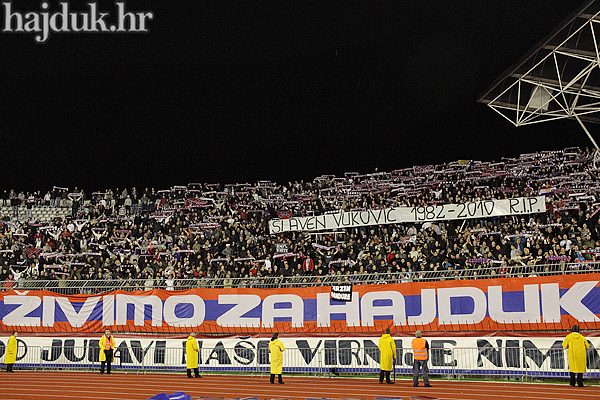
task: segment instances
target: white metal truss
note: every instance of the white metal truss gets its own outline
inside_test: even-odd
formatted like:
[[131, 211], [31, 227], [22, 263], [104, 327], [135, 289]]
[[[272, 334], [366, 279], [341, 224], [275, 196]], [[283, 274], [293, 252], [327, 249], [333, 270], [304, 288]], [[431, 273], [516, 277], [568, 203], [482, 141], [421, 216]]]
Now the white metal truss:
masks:
[[577, 120], [589, 136], [596, 148], [598, 147], [581, 120], [600, 123], [600, 1], [590, 0], [512, 68], [496, 81], [488, 91], [480, 97], [479, 101], [486, 104], [517, 127], [542, 122], [568, 118]]

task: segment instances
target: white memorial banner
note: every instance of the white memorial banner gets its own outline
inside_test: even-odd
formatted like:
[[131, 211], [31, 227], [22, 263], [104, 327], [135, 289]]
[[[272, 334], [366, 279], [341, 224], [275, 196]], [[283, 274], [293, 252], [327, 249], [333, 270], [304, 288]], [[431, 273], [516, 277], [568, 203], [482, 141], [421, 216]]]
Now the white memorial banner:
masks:
[[400, 223], [421, 223], [425, 222], [479, 218], [541, 213], [546, 211], [545, 196], [537, 196], [495, 200], [487, 200], [456, 204], [435, 204], [423, 206], [407, 207], [399, 207], [361, 211], [355, 211], [306, 217], [296, 217], [288, 219], [274, 219], [269, 221], [270, 234], [275, 234], [290, 231], [308, 231], [331, 230], [364, 226]]

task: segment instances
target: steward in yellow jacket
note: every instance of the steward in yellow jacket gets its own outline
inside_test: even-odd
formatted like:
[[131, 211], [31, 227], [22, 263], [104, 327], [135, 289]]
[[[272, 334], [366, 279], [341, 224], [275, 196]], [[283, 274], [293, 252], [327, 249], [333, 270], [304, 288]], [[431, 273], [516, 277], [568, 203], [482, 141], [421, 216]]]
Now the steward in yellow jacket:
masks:
[[577, 374], [577, 382], [579, 387], [583, 387], [583, 375], [586, 371], [587, 357], [587, 350], [589, 347], [588, 341], [579, 332], [579, 325], [574, 325], [570, 334], [566, 336], [566, 337], [562, 344], [563, 347], [568, 350], [568, 360], [570, 372], [570, 385], [575, 387], [575, 378]]
[[101, 367], [100, 374], [103, 374], [105, 365], [106, 363], [107, 370], [107, 374], [111, 374], [111, 365], [114, 360], [115, 339], [110, 333], [110, 329], [106, 329], [104, 334], [101, 338], [99, 342], [100, 352], [99, 359], [101, 363]]
[[385, 375], [387, 385], [388, 384], [396, 383], [391, 381], [390, 377], [390, 373], [393, 369], [393, 365], [396, 358], [396, 346], [394, 341], [390, 334], [391, 332], [389, 328], [387, 328], [384, 335], [379, 339], [380, 359], [380, 371], [379, 384], [383, 383], [384, 375]]
[[193, 369], [195, 378], [201, 378], [199, 371], [198, 365], [199, 353], [199, 347], [197, 342], [195, 338], [195, 333], [192, 332], [187, 339], [186, 344], [186, 352], [187, 374], [188, 378], [192, 378], [192, 371]]
[[278, 384], [284, 384], [282, 377], [282, 371], [283, 357], [282, 352], [286, 349], [282, 342], [278, 338], [278, 334], [276, 331], [273, 335], [269, 345], [269, 349], [271, 356], [270, 383], [273, 384], [274, 382], [275, 375], [278, 375]]
[[16, 338], [18, 337], [18, 333], [14, 332], [10, 337], [7, 344], [6, 348], [5, 365], [6, 363], [7, 372], [13, 373], [13, 367], [16, 360], [17, 353], [18, 349], [18, 343]]

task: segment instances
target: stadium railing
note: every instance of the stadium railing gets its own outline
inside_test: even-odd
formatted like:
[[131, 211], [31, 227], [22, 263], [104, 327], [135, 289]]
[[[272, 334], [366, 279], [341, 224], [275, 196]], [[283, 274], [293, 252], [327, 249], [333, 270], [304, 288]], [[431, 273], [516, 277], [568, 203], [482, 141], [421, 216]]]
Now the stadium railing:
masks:
[[364, 284], [377, 284], [472, 279], [488, 279], [510, 277], [524, 277], [575, 274], [596, 273], [600, 272], [600, 262], [589, 261], [584, 263], [564, 263], [544, 264], [506, 267], [506, 271], [501, 273], [499, 267], [486, 267], [431, 271], [404, 273], [399, 272], [391, 273], [376, 273], [341, 275], [335, 274], [316, 276], [301, 275], [276, 277], [224, 278], [175, 279], [172, 286], [167, 284], [167, 279], [161, 279], [65, 280], [41, 280], [21, 279], [10, 288], [4, 287], [0, 290], [16, 289], [39, 290], [47, 290], [66, 295], [75, 294], [96, 294], [116, 290], [132, 291], [139, 290], [163, 289], [182, 290], [196, 288], [275, 288], [328, 286], [343, 282], [357, 285]]
[[[564, 379], [569, 377], [568, 357], [566, 349], [555, 347], [551, 348], [509, 347], [463, 348], [456, 347], [447, 349], [431, 349], [428, 363], [430, 376], [448, 379], [462, 379], [472, 377], [491, 379]], [[285, 349], [283, 361], [283, 375], [309, 375], [323, 377], [341, 376], [368, 377], [378, 376], [380, 355], [378, 347], [326, 348], [291, 348]], [[76, 346], [67, 348], [48, 346], [29, 346], [19, 349], [14, 369], [40, 370], [95, 371], [99, 369], [99, 346]], [[242, 374], [263, 376], [270, 374], [270, 354], [268, 348], [256, 348], [251, 345], [245, 347], [225, 348], [201, 348], [199, 354], [199, 369], [204, 374]], [[116, 371], [129, 371], [138, 373], [159, 372], [184, 372], [186, 368], [185, 340], [180, 347], [165, 347], [149, 346], [145, 348], [128, 349], [121, 352], [117, 349], [112, 369]], [[398, 348], [395, 369], [396, 374], [406, 377], [412, 376], [413, 353], [411, 348]], [[600, 379], [600, 356], [597, 349], [591, 348], [588, 352], [588, 367], [584, 379]], [[3, 357], [1, 367], [5, 367]]]
[[[15, 368], [22, 369], [31, 369], [35, 370], [40, 368], [42, 357], [42, 346], [23, 346], [19, 345], [18, 347], [15, 365]], [[3, 343], [2, 348], [0, 352], [2, 354], [1, 358], [0, 356], [2, 369], [5, 369], [5, 348]]]

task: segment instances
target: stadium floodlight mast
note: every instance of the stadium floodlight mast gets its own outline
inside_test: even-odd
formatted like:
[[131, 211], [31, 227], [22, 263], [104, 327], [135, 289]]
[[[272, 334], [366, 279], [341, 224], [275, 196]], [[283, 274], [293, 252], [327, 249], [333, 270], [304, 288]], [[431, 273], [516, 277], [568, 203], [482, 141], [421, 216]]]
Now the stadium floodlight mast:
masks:
[[478, 101], [487, 105], [516, 126], [520, 126], [561, 119], [576, 119], [596, 149], [594, 164], [600, 166], [600, 148], [584, 124], [584, 122], [600, 123], [600, 0], [589, 0], [493, 83], [490, 88], [479, 97]]

